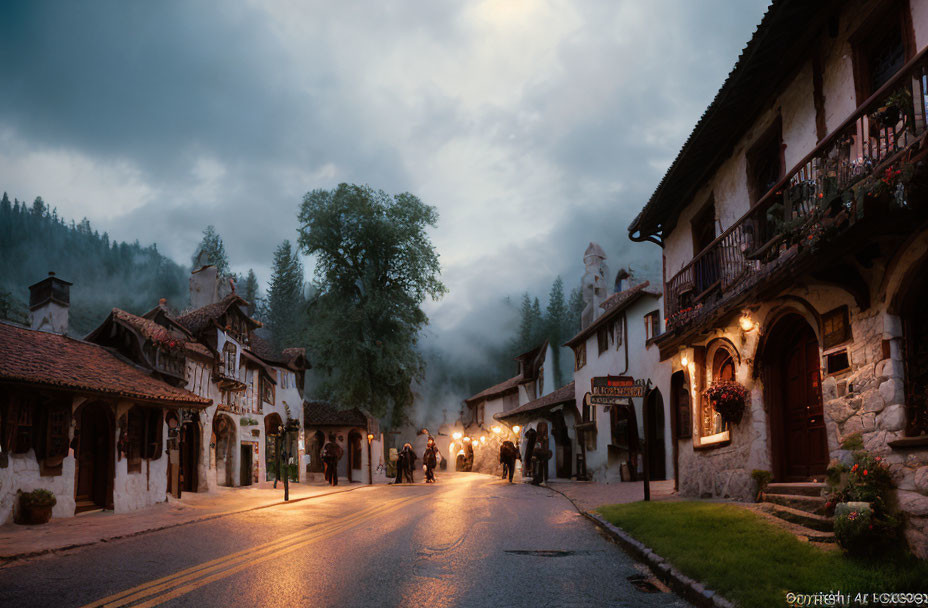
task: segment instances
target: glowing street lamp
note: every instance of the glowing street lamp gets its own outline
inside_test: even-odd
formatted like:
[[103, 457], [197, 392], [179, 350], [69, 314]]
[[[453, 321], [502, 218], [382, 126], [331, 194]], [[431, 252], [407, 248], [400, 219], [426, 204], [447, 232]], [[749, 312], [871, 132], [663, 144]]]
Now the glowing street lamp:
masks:
[[480, 438], [480, 442], [481, 444], [485, 444], [486, 442], [486, 436], [481, 436]]
[[748, 332], [752, 331], [757, 328], [757, 324], [746, 310], [739, 319], [739, 323], [741, 328], [744, 332]]
[[512, 430], [514, 434], [519, 434], [521, 430], [521, 427], [518, 425], [516, 425], [512, 427]]
[[494, 434], [500, 434], [502, 431], [501, 427], [497, 425], [496, 425], [491, 428], [491, 429]]
[[462, 437], [462, 433], [460, 432], [454, 432], [452, 435], [452, 436], [454, 440], [460, 440]]

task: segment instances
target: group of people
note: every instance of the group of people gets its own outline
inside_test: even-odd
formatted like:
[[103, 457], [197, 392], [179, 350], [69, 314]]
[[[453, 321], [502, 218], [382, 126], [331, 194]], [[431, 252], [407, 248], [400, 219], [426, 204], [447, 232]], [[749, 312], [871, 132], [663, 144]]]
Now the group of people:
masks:
[[[411, 444], [406, 442], [402, 449], [397, 455], [396, 468], [396, 477], [394, 483], [399, 484], [405, 482], [410, 483], [414, 483], [414, 477], [413, 472], [415, 468], [415, 464], [418, 458]], [[437, 446], [433, 437], [429, 437], [426, 448], [423, 454], [423, 465], [426, 477], [425, 483], [435, 483], [436, 480], [434, 471], [441, 459], [441, 454]]]
[[525, 455], [523, 459], [518, 448], [510, 441], [504, 441], [500, 447], [499, 459], [503, 469], [503, 480], [508, 476], [508, 480], [512, 484], [516, 460], [522, 460], [525, 472], [531, 471], [532, 483], [536, 485], [547, 482], [548, 474], [548, 461], [553, 455], [546, 445], [547, 441], [538, 441], [536, 429], [528, 429], [525, 434]]

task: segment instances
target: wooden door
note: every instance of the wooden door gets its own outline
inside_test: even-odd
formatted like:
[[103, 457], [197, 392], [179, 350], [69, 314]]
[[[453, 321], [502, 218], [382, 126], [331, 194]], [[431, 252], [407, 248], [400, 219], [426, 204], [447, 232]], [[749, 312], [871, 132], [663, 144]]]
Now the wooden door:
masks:
[[810, 327], [805, 325], [797, 332], [793, 348], [785, 349], [783, 367], [783, 424], [785, 445], [783, 449], [786, 478], [796, 481], [824, 475], [828, 462], [827, 439], [823, 415], [818, 342]]
[[78, 512], [94, 505], [103, 508], [111, 508], [111, 481], [114, 464], [110, 462], [114, 457], [114, 438], [106, 411], [99, 405], [86, 406], [81, 414], [81, 421], [78, 460], [77, 485], [75, 493], [78, 506]]
[[654, 389], [648, 396], [646, 405], [648, 409], [647, 416], [646, 445], [649, 461], [649, 475], [651, 480], [664, 480], [666, 476], [666, 467], [664, 433], [664, 421], [663, 400], [659, 390]]
[[181, 473], [182, 477], [181, 484], [183, 491], [192, 492], [196, 492], [198, 488], [199, 436], [199, 426], [195, 423], [187, 423], [183, 425], [181, 457]]
[[252, 485], [252, 476], [253, 460], [252, 462], [253, 450], [251, 444], [241, 444], [241, 459], [240, 482], [240, 486], [247, 486]]

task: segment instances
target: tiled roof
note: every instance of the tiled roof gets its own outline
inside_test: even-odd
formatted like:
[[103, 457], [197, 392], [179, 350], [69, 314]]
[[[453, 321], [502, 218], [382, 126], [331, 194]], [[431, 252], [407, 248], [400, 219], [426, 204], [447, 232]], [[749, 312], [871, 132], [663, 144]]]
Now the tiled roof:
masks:
[[36, 384], [155, 402], [201, 408], [211, 404], [211, 400], [203, 398], [183, 389], [172, 386], [149, 375], [119, 358], [101, 346], [62, 335], [32, 330], [0, 321], [0, 380]]
[[358, 408], [354, 408], [346, 410], [340, 410], [330, 403], [319, 401], [307, 401], [303, 403], [304, 411], [304, 427], [327, 426], [353, 426], [366, 427], [368, 423], [368, 416]]
[[203, 356], [213, 358], [214, 354], [208, 347], [199, 342], [195, 341], [187, 341], [186, 344], [186, 350], [199, 354]]
[[[217, 302], [195, 309], [177, 317], [176, 321], [184, 327], [194, 335], [198, 335], [202, 331], [213, 321], [225, 314], [228, 309], [233, 306], [238, 306], [247, 305], [248, 302], [233, 292]], [[254, 327], [260, 327], [261, 323], [244, 315], [252, 325]]]
[[494, 417], [499, 420], [544, 409], [556, 405], [575, 401], [575, 382], [571, 381], [570, 383], [550, 393], [507, 412], [498, 413]]
[[771, 101], [797, 62], [808, 55], [809, 44], [814, 44], [826, 20], [834, 14], [831, 3], [812, 3], [796, 0], [774, 0], [718, 92], [699, 120], [647, 203], [628, 228], [632, 240], [644, 240], [651, 236], [665, 237], [674, 226], [679, 206], [687, 203], [695, 189], [727, 159], [735, 142], [742, 136], [759, 114]]
[[466, 404], [480, 400], [502, 395], [517, 390], [519, 385], [523, 380], [522, 375], [517, 375], [503, 382], [486, 389], [475, 395], [465, 400]]
[[645, 295], [660, 297], [662, 292], [654, 290], [649, 290], [649, 281], [644, 282], [612, 295], [605, 300], [599, 305], [606, 310], [591, 324], [569, 340], [565, 342], [565, 346], [571, 347], [586, 339], [597, 331], [600, 327], [614, 318], [620, 312]]
[[185, 345], [186, 341], [186, 336], [182, 335], [180, 331], [171, 331], [155, 322], [114, 307], [112, 310], [112, 317], [130, 326], [138, 332], [144, 337], [149, 340], [161, 341], [166, 337], [174, 338], [179, 345]]
[[267, 362], [279, 364], [285, 364], [289, 361], [283, 354], [277, 351], [273, 347], [269, 340], [263, 338], [256, 333], [258, 332], [252, 332], [250, 341], [248, 348], [253, 354]]

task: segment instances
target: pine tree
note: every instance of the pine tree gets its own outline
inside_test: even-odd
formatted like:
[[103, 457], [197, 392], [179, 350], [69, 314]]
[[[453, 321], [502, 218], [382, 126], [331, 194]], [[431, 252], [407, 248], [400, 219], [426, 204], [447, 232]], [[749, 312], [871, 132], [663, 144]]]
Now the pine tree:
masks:
[[214, 225], [208, 225], [203, 232], [203, 236], [200, 243], [192, 255], [192, 266], [196, 267], [200, 252], [204, 251], [210, 264], [214, 265], [217, 269], [221, 277], [229, 275], [229, 262], [227, 254], [225, 250], [222, 238], [216, 231]]
[[580, 331], [581, 327], [581, 316], [586, 304], [582, 295], [581, 289], [578, 287], [571, 291], [568, 306], [567, 320], [569, 331], [568, 333], [573, 334]]
[[299, 344], [303, 339], [305, 312], [305, 302], [303, 296], [303, 268], [297, 252], [293, 250], [289, 240], [285, 240], [275, 249], [273, 261], [272, 274], [267, 293], [267, 319], [274, 346], [279, 349]]
[[247, 276], [244, 279], [240, 280], [242, 297], [249, 302], [248, 311], [249, 316], [254, 316], [257, 308], [257, 304], [259, 297], [259, 288], [258, 281], [253, 269], [249, 269]]

